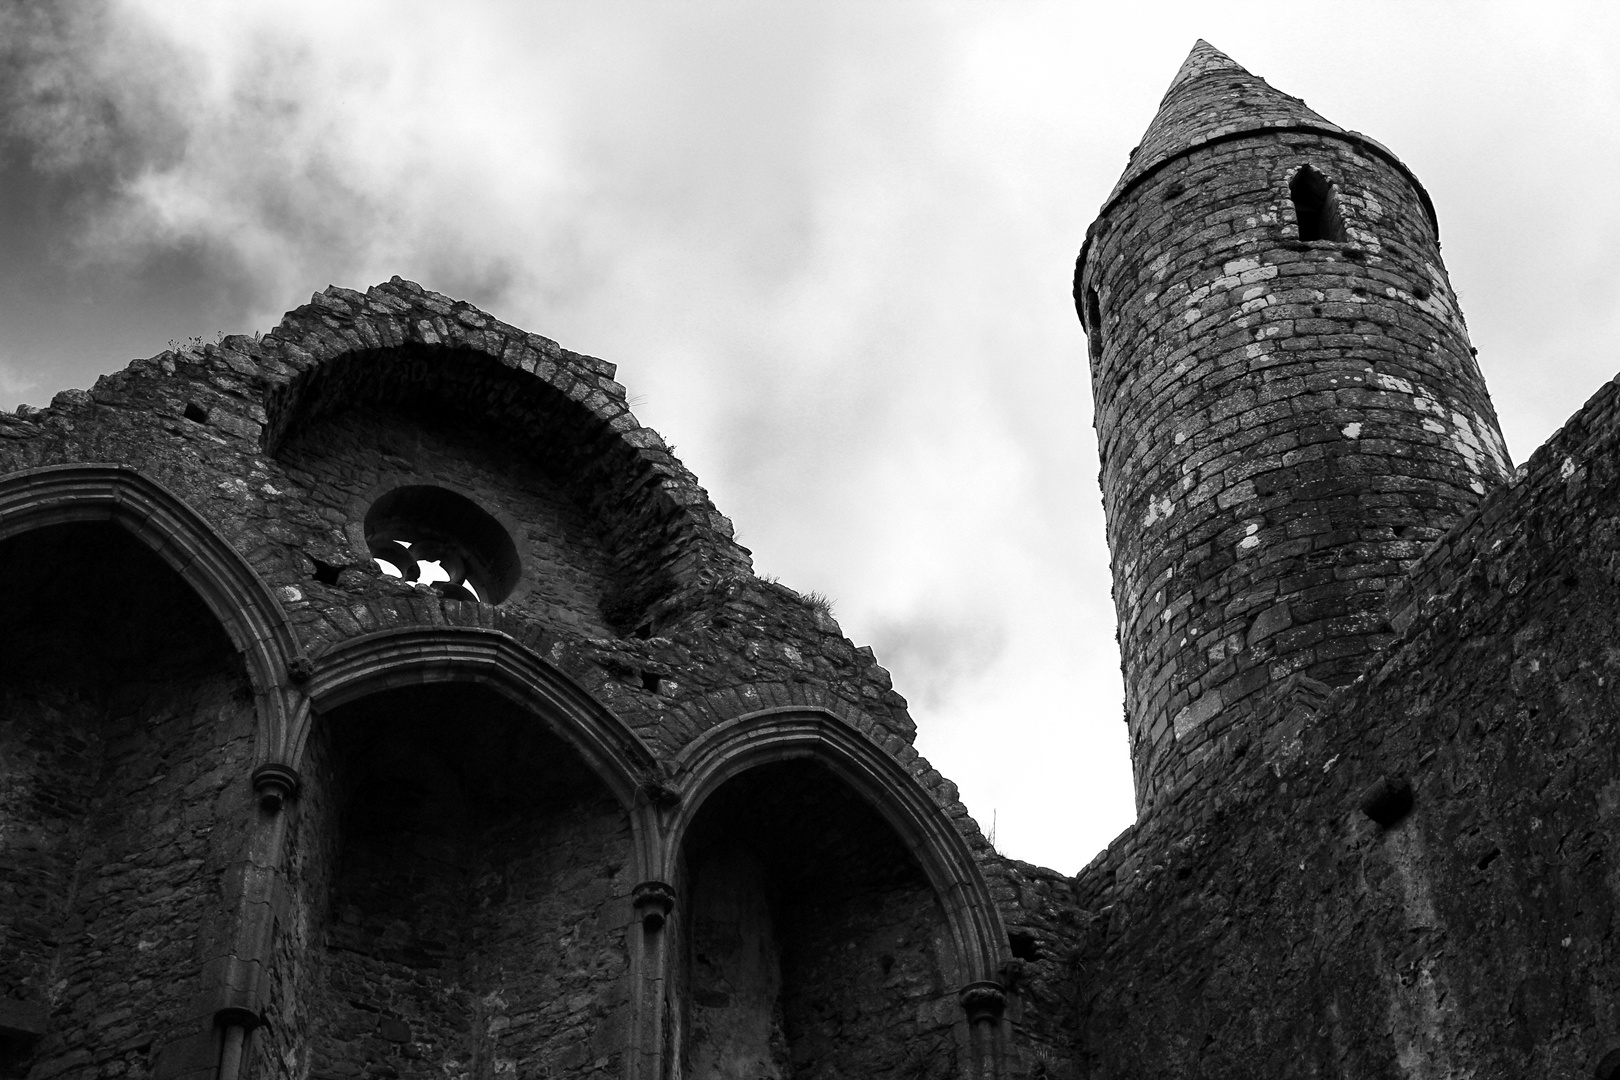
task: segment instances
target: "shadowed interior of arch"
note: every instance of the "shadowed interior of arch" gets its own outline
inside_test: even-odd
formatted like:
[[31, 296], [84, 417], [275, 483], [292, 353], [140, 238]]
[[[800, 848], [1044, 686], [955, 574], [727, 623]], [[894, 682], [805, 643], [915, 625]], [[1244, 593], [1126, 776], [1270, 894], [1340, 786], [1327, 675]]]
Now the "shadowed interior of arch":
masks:
[[678, 889], [683, 897], [674, 945], [684, 1005], [679, 1040], [686, 1075], [744, 1080], [879, 1075], [940, 1078], [956, 1075], [952, 1022], [959, 1011], [944, 975], [950, 938], [940, 905], [916, 860], [885, 820], [839, 777], [812, 759], [763, 764], [726, 782], [709, 797], [694, 818], [682, 850]]
[[591, 1060], [620, 1053], [605, 1018], [620, 1022], [628, 968], [625, 897], [631, 888], [630, 829], [626, 812], [585, 762], [526, 709], [489, 688], [465, 682], [385, 690], [322, 714], [306, 752], [305, 789], [295, 845], [306, 854], [293, 884], [313, 932], [327, 946], [319, 962], [292, 973], [316, 1008], [314, 1055], [317, 1071], [349, 1076], [381, 1063], [400, 1077], [436, 1077], [499, 1060], [561, 1060], [588, 1050]]
[[204, 602], [181, 576], [126, 528], [104, 521], [49, 526], [0, 541], [0, 557], [13, 572], [0, 605], [0, 822], [0, 916], [6, 924], [0, 955], [0, 997], [27, 1005], [58, 1000], [94, 1001], [105, 992], [108, 967], [155, 988], [142, 1000], [143, 1023], [175, 1024], [198, 992], [197, 937], [213, 910], [213, 897], [196, 884], [218, 875], [245, 826], [235, 808], [248, 803], [254, 710], [245, 662]]

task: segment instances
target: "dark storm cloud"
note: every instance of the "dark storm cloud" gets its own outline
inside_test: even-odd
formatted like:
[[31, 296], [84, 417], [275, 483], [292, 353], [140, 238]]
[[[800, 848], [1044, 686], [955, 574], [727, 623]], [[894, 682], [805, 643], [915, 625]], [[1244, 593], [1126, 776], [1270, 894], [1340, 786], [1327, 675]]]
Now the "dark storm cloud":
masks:
[[186, 115], [193, 104], [184, 52], [128, 11], [100, 2], [9, 3], [0, 14], [0, 251], [0, 407], [71, 385], [82, 385], [130, 357], [129, 347], [144, 336], [152, 350], [190, 325], [203, 308], [228, 306], [231, 276], [225, 253], [189, 241], [106, 245], [107, 232], [126, 232], [127, 187], [141, 176], [182, 158], [190, 138]]
[[183, 71], [180, 54], [167, 41], [144, 30], [140, 22], [98, 0], [26, 0], [0, 8], [0, 127], [7, 142], [7, 158], [20, 158], [40, 176], [78, 178], [89, 195], [111, 195], [119, 181], [153, 160], [176, 153], [186, 141], [175, 88], [185, 84], [173, 77]]

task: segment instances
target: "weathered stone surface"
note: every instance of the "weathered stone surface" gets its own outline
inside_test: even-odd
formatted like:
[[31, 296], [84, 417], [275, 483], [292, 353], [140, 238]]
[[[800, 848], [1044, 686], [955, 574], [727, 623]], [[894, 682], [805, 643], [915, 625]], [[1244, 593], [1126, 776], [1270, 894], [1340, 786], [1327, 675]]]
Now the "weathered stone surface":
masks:
[[[253, 1077], [660, 1076], [700, 1029], [685, 1026], [692, 915], [683, 908], [688, 828], [710, 797], [727, 805], [780, 755], [826, 765], [823, 787], [780, 824], [820, 846], [813, 875], [776, 864], [756, 904], [789, 945], [751, 1015], [786, 1016], [777, 1055], [802, 1076], [894, 1069], [945, 1076], [977, 1053], [956, 996], [961, 984], [995, 977], [1006, 936], [976, 861], [994, 856], [948, 784], [909, 745], [916, 727], [872, 653], [846, 640], [825, 605], [755, 576], [727, 521], [659, 437], [630, 417], [613, 368], [398, 279], [363, 293], [331, 287], [267, 335], [169, 352], [0, 422], [0, 548], [23, 573], [0, 618], [0, 998], [14, 1014], [44, 1017], [43, 1032], [0, 1036], [0, 1075], [209, 1077], [242, 1045]], [[638, 883], [667, 878], [677, 890], [663, 923], [642, 920], [631, 899]], [[843, 842], [818, 813], [837, 803], [856, 815]], [[437, 565], [445, 582], [405, 581]]]
[[288, 875], [293, 900], [286, 919], [300, 948], [283, 950], [276, 966], [284, 1002], [297, 1002], [302, 1016], [285, 1017], [284, 1052], [308, 1055], [312, 1077], [344, 1077], [390, 1068], [400, 1076], [434, 1077], [482, 1068], [502, 1073], [521, 1061], [574, 1062], [573, 1075], [620, 1075], [622, 1046], [603, 1046], [581, 1058], [595, 1031], [623, 1005], [629, 958], [624, 940], [630, 878], [627, 817], [565, 745], [538, 731], [520, 708], [494, 695], [453, 685], [389, 691], [335, 712], [305, 775], [307, 813], [301, 817]]
[[[1413, 176], [1382, 148], [1339, 130], [1202, 43], [1189, 59], [1120, 185], [1089, 232], [1076, 274], [1076, 296], [1089, 339], [1138, 805], [1148, 808], [1247, 743], [1251, 716], [1269, 706], [1268, 688], [1296, 671], [1336, 686], [1348, 681], [1394, 635], [1383, 614], [1385, 595], [1423, 550], [1511, 469], [1439, 252], [1431, 208]], [[1331, 181], [1333, 239], [1306, 239], [1290, 185], [1307, 168]]]
[[692, 833], [683, 890], [694, 912], [687, 942], [687, 1075], [762, 1078], [821, 1078], [881, 1074], [945, 1078], [960, 1075], [951, 1025], [957, 1019], [956, 988], [946, 979], [945, 920], [920, 869], [868, 806], [841, 789], [833, 777], [805, 762], [767, 766], [706, 806]]
[[[1394, 160], [1302, 113], [1272, 123], [1288, 101], [1202, 45], [1167, 98], [1146, 167], [1133, 165], [1083, 256], [1079, 297], [1094, 347], [1094, 363], [1141, 819], [1076, 878], [1076, 1074], [1095, 1078], [1171, 1075], [1300, 1077], [1607, 1076], [1620, 1026], [1614, 1007], [1616, 889], [1609, 786], [1616, 769], [1614, 505], [1620, 494], [1620, 389], [1606, 387], [1515, 475], [1509, 473], [1438, 255], [1426, 198]], [[1335, 178], [1347, 238], [1298, 241], [1288, 174], [1306, 162]], [[1252, 121], [1217, 106], [1246, 85], [1263, 114]]]
[[[1080, 875], [1077, 892], [1093, 926], [1082, 956], [1083, 1039], [1095, 1077], [1192, 1072], [1280, 1076], [1585, 1075], [1616, 1034], [1614, 928], [1620, 909], [1614, 878], [1617, 756], [1615, 506], [1620, 503], [1620, 388], [1610, 384], [1534, 456], [1514, 482], [1498, 489], [1429, 551], [1396, 599], [1400, 637], [1359, 680], [1331, 695], [1314, 717], [1271, 716], [1256, 739], [1279, 750], [1256, 754], [1170, 811], [1151, 814]], [[1385, 826], [1365, 813], [1367, 794], [1391, 788], [1393, 776], [1410, 782], [1411, 813]]]
[[[0, 1078], [271, 1078], [972, 1078], [1612, 1076], [1620, 1065], [1619, 848], [1620, 386], [1607, 385], [1523, 469], [1511, 474], [1439, 255], [1432, 208], [1413, 176], [1377, 143], [1336, 127], [1199, 43], [1081, 253], [1076, 295], [1091, 342], [1140, 820], [1075, 878], [998, 856], [945, 780], [911, 745], [916, 726], [873, 652], [846, 640], [824, 604], [754, 575], [730, 525], [661, 439], [630, 415], [614, 368], [407, 282], [320, 292], [269, 334], [169, 352], [0, 421], [0, 561], [11, 571], [0, 628]], [[433, 586], [384, 573], [375, 552], [408, 575], [435, 563], [447, 579]]]
[[243, 768], [251, 756], [251, 711], [240, 661], [207, 612], [175, 573], [134, 538], [109, 524], [59, 525], [0, 542], [8, 566], [30, 568], [11, 584], [0, 630], [0, 872], [0, 992], [16, 1015], [38, 1015], [44, 1027], [11, 1066], [30, 1075], [146, 1075], [154, 1029], [180, 1033], [197, 1023], [198, 970], [192, 960], [217, 900], [218, 880], [243, 829], [237, 813], [249, 797]]

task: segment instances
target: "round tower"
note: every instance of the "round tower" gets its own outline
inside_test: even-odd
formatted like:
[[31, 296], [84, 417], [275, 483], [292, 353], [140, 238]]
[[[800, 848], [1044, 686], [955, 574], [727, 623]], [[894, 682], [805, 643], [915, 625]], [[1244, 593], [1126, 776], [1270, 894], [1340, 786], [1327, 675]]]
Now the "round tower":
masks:
[[1441, 257], [1433, 205], [1413, 174], [1381, 144], [1330, 123], [1199, 40], [1173, 81], [1156, 116], [1088, 234], [1078, 260], [1074, 296], [1088, 339], [1138, 810], [1174, 795], [1199, 774], [1200, 763], [1253, 738], [1252, 723], [1295, 672], [1334, 686], [1351, 681], [1391, 635], [1384, 613], [1384, 593], [1426, 547], [1512, 469]]

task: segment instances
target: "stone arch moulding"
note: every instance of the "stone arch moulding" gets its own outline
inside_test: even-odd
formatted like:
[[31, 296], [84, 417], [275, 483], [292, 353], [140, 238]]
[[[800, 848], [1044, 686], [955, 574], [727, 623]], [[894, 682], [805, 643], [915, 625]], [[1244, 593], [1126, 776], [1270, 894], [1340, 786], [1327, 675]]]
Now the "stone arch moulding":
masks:
[[[566, 470], [581, 494], [613, 513], [620, 559], [639, 570], [627, 593], [639, 621], [655, 621], [716, 581], [752, 571], [749, 553], [735, 542], [732, 526], [656, 432], [642, 426], [630, 410], [612, 364], [566, 350], [549, 340], [511, 327], [472, 307], [398, 278], [362, 293], [332, 286], [286, 316], [270, 334], [243, 347], [270, 374], [261, 447], [272, 456], [298, 428], [364, 393], [386, 402], [460, 385], [455, 399], [488, 425], [528, 442], [542, 429], [572, 456]], [[553, 421], [536, 428], [537, 412]]]
[[295, 691], [288, 681], [289, 664], [301, 651], [286, 615], [275, 594], [223, 535], [174, 493], [132, 467], [108, 462], [34, 468], [0, 476], [0, 540], [52, 525], [110, 521], [128, 530], [172, 567], [205, 603], [245, 661], [259, 716], [254, 751], [259, 762], [273, 760], [275, 749], [285, 742]]
[[949, 974], [962, 987], [998, 982], [1006, 932], [968, 843], [930, 794], [904, 766], [831, 711], [817, 707], [785, 706], [748, 713], [710, 728], [676, 756], [671, 784], [682, 793], [679, 807], [665, 829], [657, 877], [662, 877], [674, 863], [687, 830], [706, 799], [728, 780], [762, 764], [810, 757], [825, 765], [874, 807], [916, 856], [946, 915], [957, 969]]
[[306, 703], [294, 721], [284, 759], [296, 766], [301, 761], [312, 724], [313, 715], [383, 690], [436, 683], [464, 682], [482, 685], [529, 709], [549, 732], [574, 749], [629, 813], [634, 853], [644, 870], [654, 866], [657, 852], [656, 827], [650, 820], [651, 808], [640, 794], [648, 778], [658, 775], [658, 761], [633, 730], [565, 674], [505, 633], [484, 628], [437, 626], [386, 630], [347, 640], [314, 657], [311, 676], [305, 685]]

